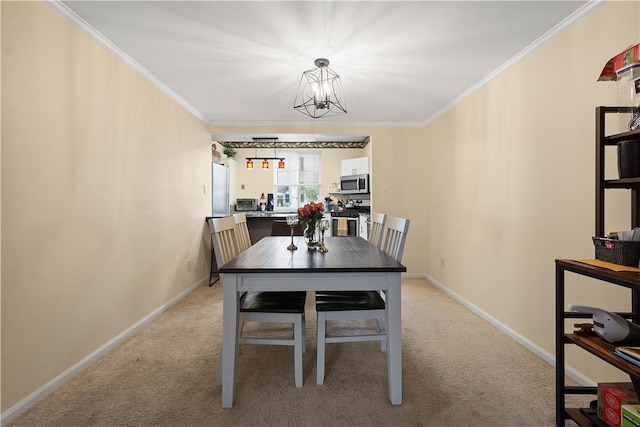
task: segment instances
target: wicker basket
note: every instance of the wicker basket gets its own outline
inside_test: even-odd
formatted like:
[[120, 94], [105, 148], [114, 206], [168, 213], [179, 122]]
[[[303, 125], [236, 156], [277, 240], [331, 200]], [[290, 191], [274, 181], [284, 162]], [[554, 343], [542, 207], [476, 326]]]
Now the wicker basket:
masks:
[[638, 267], [640, 260], [640, 241], [622, 241], [615, 239], [596, 237], [592, 237], [595, 248], [595, 253], [596, 259], [621, 265]]

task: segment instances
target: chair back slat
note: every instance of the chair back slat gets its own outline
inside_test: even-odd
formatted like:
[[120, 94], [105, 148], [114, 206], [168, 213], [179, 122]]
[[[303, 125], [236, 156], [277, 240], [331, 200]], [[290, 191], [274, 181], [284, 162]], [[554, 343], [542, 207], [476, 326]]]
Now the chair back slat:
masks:
[[378, 248], [382, 248], [383, 240], [384, 225], [386, 218], [386, 214], [380, 213], [373, 213], [371, 216], [371, 224], [369, 238], [369, 242]]
[[382, 250], [399, 262], [401, 262], [402, 258], [410, 221], [409, 219], [391, 217], [387, 217], [385, 223], [385, 231], [384, 242]]
[[235, 233], [238, 245], [238, 248], [240, 252], [244, 251], [251, 246], [251, 241], [247, 222], [246, 215], [243, 211], [243, 213], [234, 214], [233, 216], [235, 221]]
[[233, 217], [225, 217], [223, 218], [213, 218], [209, 219], [211, 229], [213, 236], [213, 244], [217, 265], [220, 267], [236, 257], [239, 252], [235, 232], [235, 221]]

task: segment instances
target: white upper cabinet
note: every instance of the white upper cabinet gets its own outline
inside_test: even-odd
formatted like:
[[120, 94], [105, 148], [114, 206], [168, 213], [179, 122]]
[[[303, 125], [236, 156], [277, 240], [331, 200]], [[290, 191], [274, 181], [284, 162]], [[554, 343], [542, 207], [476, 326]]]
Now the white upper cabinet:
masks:
[[359, 158], [347, 159], [342, 160], [341, 176], [353, 175], [369, 174], [369, 157], [363, 157]]

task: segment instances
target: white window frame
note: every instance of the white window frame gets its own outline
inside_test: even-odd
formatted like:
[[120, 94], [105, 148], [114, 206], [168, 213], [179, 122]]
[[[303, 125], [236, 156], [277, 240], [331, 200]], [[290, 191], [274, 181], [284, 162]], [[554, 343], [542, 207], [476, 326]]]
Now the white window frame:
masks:
[[[274, 206], [274, 211], [295, 211], [310, 201], [318, 202], [322, 200], [321, 193], [321, 171], [322, 161], [321, 150], [305, 151], [279, 151], [277, 156], [285, 158], [285, 170], [289, 173], [295, 172], [295, 183], [278, 182], [278, 176], [279, 170], [274, 167], [273, 182]], [[311, 182], [301, 182], [301, 175], [298, 167], [300, 164], [300, 159], [307, 157], [314, 157], [317, 168], [312, 168], [307, 175], [311, 175]], [[300, 197], [300, 189], [304, 187], [317, 187], [317, 194], [315, 198], [307, 201], [308, 197]], [[288, 198], [286, 192], [281, 191], [281, 187], [290, 187]], [[314, 182], [314, 176], [317, 176], [317, 182]]]

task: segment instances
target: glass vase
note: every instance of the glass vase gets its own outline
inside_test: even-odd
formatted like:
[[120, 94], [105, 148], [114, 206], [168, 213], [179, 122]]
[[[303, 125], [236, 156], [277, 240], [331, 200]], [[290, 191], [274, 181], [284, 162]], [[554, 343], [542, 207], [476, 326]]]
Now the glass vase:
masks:
[[304, 239], [308, 249], [311, 250], [315, 250], [318, 244], [318, 241], [316, 233], [317, 222], [313, 221], [308, 223], [304, 231]]

